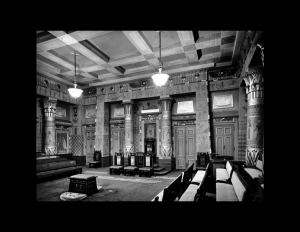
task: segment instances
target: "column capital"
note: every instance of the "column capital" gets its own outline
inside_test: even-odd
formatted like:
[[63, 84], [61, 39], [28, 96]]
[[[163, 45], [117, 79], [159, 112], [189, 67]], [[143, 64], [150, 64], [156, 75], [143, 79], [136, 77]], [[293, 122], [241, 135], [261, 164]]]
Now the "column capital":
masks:
[[123, 100], [121, 104], [125, 105], [128, 104], [134, 104], [134, 102], [133, 101], [129, 99], [130, 100], [126, 99], [124, 100]]
[[43, 99], [44, 107], [44, 112], [46, 117], [55, 117], [56, 112], [56, 108], [57, 100], [58, 99], [52, 98], [48, 97], [50, 98], [45, 98]]
[[132, 114], [133, 112], [132, 105], [133, 107], [134, 102], [131, 100], [123, 100], [122, 104], [124, 107], [124, 112], [125, 116], [127, 114]]
[[164, 111], [171, 111], [171, 106], [174, 100], [174, 99], [168, 96], [161, 96], [159, 100], [158, 101], [158, 102], [161, 106], [161, 110]]
[[256, 99], [263, 99], [264, 97], [264, 71], [262, 70], [255, 70], [255, 71], [248, 73], [243, 77], [244, 82], [245, 80], [246, 86], [246, 90], [247, 100], [249, 101]]

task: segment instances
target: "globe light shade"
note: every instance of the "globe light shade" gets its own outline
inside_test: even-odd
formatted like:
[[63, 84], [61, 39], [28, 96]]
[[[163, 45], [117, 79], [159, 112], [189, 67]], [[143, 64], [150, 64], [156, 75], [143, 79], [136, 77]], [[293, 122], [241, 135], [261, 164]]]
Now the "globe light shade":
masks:
[[76, 99], [76, 98], [80, 97], [83, 91], [84, 90], [78, 89], [76, 88], [77, 84], [74, 84], [75, 88], [70, 88], [68, 89], [69, 93], [72, 97]]
[[167, 81], [169, 77], [169, 75], [167, 74], [161, 73], [161, 68], [159, 68], [159, 73], [157, 74], [152, 75], [152, 78], [154, 82], [157, 86], [163, 86]]

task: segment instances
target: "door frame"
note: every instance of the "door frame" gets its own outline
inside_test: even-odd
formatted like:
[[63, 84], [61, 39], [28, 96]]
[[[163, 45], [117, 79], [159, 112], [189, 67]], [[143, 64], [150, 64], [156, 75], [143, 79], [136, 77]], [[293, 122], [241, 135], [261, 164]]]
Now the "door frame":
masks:
[[212, 137], [213, 139], [212, 143], [214, 147], [213, 147], [215, 151], [215, 142], [216, 144], [215, 137], [215, 126], [225, 125], [232, 124], [234, 125], [234, 145], [234, 160], [238, 160], [238, 121], [231, 121], [227, 122], [214, 122], [212, 123], [213, 135]]
[[[194, 155], [194, 169], [192, 170], [196, 170], [197, 152], [197, 145], [196, 147], [197, 139], [196, 141], [197, 137], [197, 134], [196, 125], [174, 125], [174, 150], [176, 163], [175, 167], [177, 170], [178, 166], [178, 159], [176, 151], [177, 151], [176, 136], [176, 128], [184, 128], [186, 129], [188, 127], [194, 127], [195, 129], [195, 138], [194, 142], [195, 140]], [[186, 138], [186, 132], [185, 134], [185, 140]], [[184, 170], [183, 168], [182, 170]], [[186, 147], [185, 148], [186, 150]]]

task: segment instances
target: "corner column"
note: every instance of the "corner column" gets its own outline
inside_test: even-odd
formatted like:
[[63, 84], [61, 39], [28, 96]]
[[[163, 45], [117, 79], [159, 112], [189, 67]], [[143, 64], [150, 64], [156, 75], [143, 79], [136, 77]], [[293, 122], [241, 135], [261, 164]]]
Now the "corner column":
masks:
[[57, 99], [51, 98], [47, 98], [43, 99], [44, 106], [45, 120], [45, 145], [44, 150], [47, 156], [48, 155], [55, 155], [56, 153], [56, 145], [55, 140], [56, 142], [55, 133], [55, 121], [56, 109]]
[[161, 97], [159, 101], [159, 103], [161, 106], [162, 113], [161, 124], [161, 147], [160, 152], [157, 156], [164, 157], [173, 157], [172, 147], [171, 132], [171, 107], [173, 100], [172, 98], [168, 97]]
[[124, 109], [125, 119], [124, 123], [125, 137], [125, 156], [123, 157], [127, 157], [130, 152], [134, 152], [133, 137], [133, 105], [134, 103], [130, 100], [123, 100]]
[[247, 134], [246, 149], [245, 160], [247, 165], [256, 165], [258, 158], [262, 159], [263, 148], [264, 114], [264, 75], [263, 71], [255, 71], [248, 74], [243, 78], [246, 84], [247, 104], [248, 104], [247, 113]]

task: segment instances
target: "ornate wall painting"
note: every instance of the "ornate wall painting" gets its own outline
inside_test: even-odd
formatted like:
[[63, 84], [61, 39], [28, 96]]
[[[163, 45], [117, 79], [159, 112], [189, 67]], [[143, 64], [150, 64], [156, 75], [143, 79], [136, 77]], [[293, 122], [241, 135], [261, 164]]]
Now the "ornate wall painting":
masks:
[[95, 118], [96, 116], [96, 109], [94, 108], [92, 109], [86, 109], [85, 118]]
[[56, 140], [57, 154], [64, 154], [69, 153], [69, 131], [56, 130]]
[[178, 102], [177, 113], [194, 113], [193, 101], [181, 101], [183, 102]]
[[154, 138], [156, 136], [155, 133], [155, 126], [153, 125], [146, 125], [146, 138]]
[[116, 107], [114, 110], [114, 117], [124, 117], [124, 107], [123, 106], [118, 108]]
[[233, 108], [233, 95], [231, 94], [227, 94], [229, 95], [221, 95], [213, 96], [213, 109], [228, 108]]
[[66, 109], [65, 108], [57, 107], [56, 108], [56, 117], [66, 117]]

